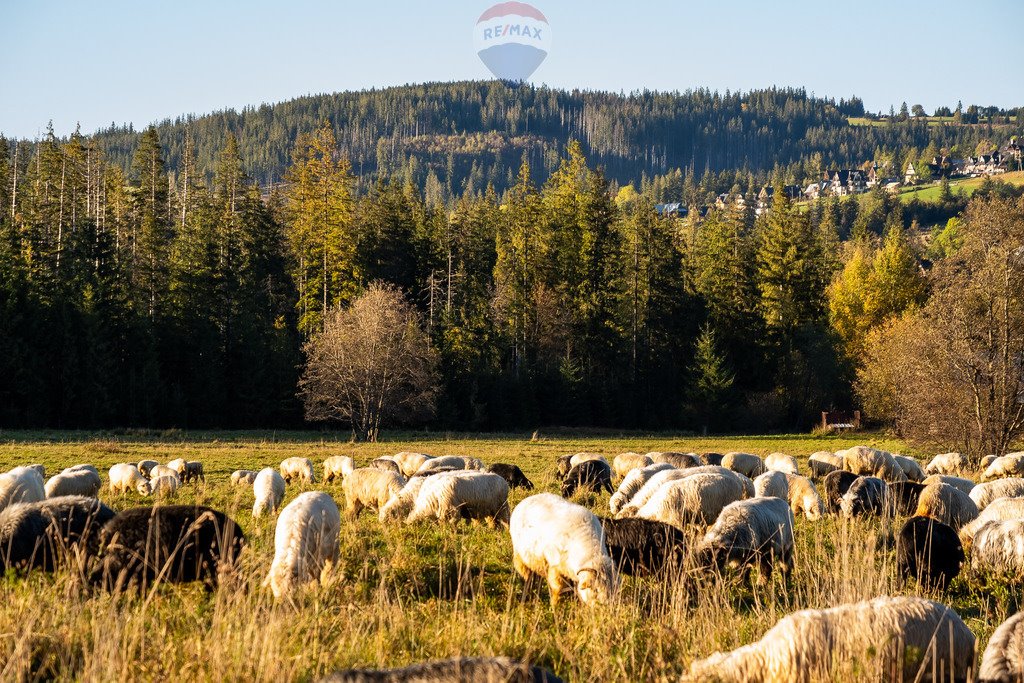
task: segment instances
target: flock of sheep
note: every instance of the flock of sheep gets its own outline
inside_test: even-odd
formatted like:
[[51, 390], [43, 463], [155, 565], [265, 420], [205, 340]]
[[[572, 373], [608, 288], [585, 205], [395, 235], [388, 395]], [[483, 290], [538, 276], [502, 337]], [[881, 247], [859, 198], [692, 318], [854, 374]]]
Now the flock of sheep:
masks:
[[[898, 572], [933, 588], [944, 589], [968, 561], [975, 571], [1019, 578], [1024, 568], [1024, 453], [984, 458], [981, 484], [963, 476], [974, 467], [962, 454], [939, 454], [923, 468], [913, 459], [862, 446], [836, 453], [818, 452], [808, 458], [809, 477], [801, 475], [795, 457], [777, 453], [763, 459], [753, 454], [623, 453], [608, 462], [602, 454], [582, 453], [560, 457], [556, 464], [562, 494], [536, 493], [509, 510], [510, 488], [534, 488], [518, 466], [461, 456], [434, 457], [409, 451], [379, 458], [360, 468], [347, 456], [328, 457], [322, 464], [322, 480], [341, 482], [347, 517], [374, 510], [382, 523], [473, 520], [509, 527], [514, 570], [531, 586], [537, 578], [547, 582], [552, 603], [573, 592], [586, 605], [615, 601], [623, 576], [734, 570], [764, 585], [777, 567], [787, 584], [793, 565], [795, 515], [814, 521], [831, 514], [851, 518], [869, 515], [909, 516], [896, 535]], [[97, 499], [102, 479], [92, 465], [75, 465], [47, 479], [41, 465], [26, 465], [0, 475], [0, 568], [52, 570], [62, 558], [75, 557], [89, 582], [111, 589], [159, 581], [216, 583], [219, 571], [231, 566], [246, 543], [239, 525], [221, 512], [199, 505], [160, 505], [128, 509], [116, 514]], [[975, 670], [975, 638], [958, 615], [945, 605], [918, 597], [879, 597], [874, 600], [794, 613], [782, 619], [758, 642], [692, 663], [689, 678], [699, 681], [807, 681], [823, 679], [864, 656], [868, 645], [883, 680], [1021, 681], [1024, 676], [1024, 612], [1000, 625]], [[277, 514], [273, 559], [262, 585], [283, 600], [304, 585], [320, 581], [338, 560], [342, 512], [330, 494], [320, 491], [304, 491], [281, 509], [288, 482], [317, 483], [311, 460], [292, 456], [273, 469], [233, 471], [231, 485], [253, 487], [253, 517]], [[499, 671], [501, 680], [559, 680], [552, 673], [502, 657], [427, 663], [406, 670], [337, 672], [329, 680], [483, 680], [473, 671]], [[191, 481], [206, 481], [202, 464], [178, 459], [162, 465], [151, 460], [113, 465], [109, 471], [109, 491], [165, 497]], [[610, 492], [608, 516], [599, 516], [570, 500], [577, 491]], [[684, 531], [700, 530], [692, 544]]]

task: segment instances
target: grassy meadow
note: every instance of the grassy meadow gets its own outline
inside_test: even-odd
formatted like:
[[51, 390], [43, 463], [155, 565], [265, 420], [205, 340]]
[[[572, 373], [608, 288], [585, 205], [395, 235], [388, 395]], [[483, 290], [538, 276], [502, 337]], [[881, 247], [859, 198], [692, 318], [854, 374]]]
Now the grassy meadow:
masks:
[[[24, 575], [8, 572], [0, 584], [0, 680], [154, 680], [253, 681], [310, 680], [341, 667], [398, 666], [425, 659], [500, 654], [526, 657], [571, 681], [653, 681], [678, 679], [694, 658], [756, 640], [781, 617], [797, 609], [828, 606], [888, 594], [925, 594], [953, 605], [984, 646], [993, 629], [1018, 607], [1019, 588], [980, 580], [967, 569], [943, 597], [896, 580], [891, 536], [900, 519], [797, 521], [796, 566], [788, 589], [776, 574], [770, 587], [755, 590], [731, 577], [695, 576], [680, 580], [626, 579], [621, 599], [611, 606], [588, 608], [569, 598], [552, 610], [545, 588], [527, 594], [512, 567], [508, 531], [480, 526], [395, 525], [384, 527], [369, 513], [342, 523], [340, 562], [325, 585], [312, 587], [290, 602], [277, 604], [260, 586], [273, 556], [274, 518], [252, 520], [252, 488], [232, 488], [227, 478], [234, 469], [259, 469], [295, 455], [310, 457], [317, 467], [327, 455], [351, 455], [361, 465], [380, 455], [411, 449], [432, 454], [462, 454], [519, 465], [540, 491], [558, 491], [553, 466], [556, 456], [586, 450], [611, 455], [630, 450], [786, 452], [797, 456], [806, 474], [806, 456], [817, 450], [835, 450], [862, 443], [924, 457], [881, 435], [679, 438], [663, 435], [479, 435], [391, 435], [376, 444], [352, 444], [342, 437], [310, 433], [109, 434], [0, 432], [0, 472], [18, 464], [43, 463], [49, 473], [76, 463], [94, 463], [103, 473], [112, 463], [183, 457], [204, 462], [207, 483], [184, 486], [175, 502], [199, 502], [230, 512], [250, 540], [236, 575], [227, 576], [212, 593], [197, 585], [159, 586], [149, 592], [113, 595], [84, 588], [73, 569]], [[134, 495], [112, 496], [104, 490], [100, 497], [116, 510], [152, 502]], [[576, 501], [606, 515], [608, 495], [580, 494]], [[316, 484], [310, 488], [329, 491], [342, 506], [341, 486]], [[309, 487], [289, 486], [286, 502]], [[512, 506], [528, 494], [519, 489], [512, 494]]]

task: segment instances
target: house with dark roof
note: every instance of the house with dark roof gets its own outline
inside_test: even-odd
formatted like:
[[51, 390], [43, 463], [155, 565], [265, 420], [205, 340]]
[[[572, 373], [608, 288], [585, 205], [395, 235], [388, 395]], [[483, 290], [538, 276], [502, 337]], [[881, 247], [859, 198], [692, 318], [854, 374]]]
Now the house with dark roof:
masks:
[[825, 180], [830, 183], [829, 192], [836, 196], [844, 196], [866, 192], [868, 176], [866, 172], [858, 169], [842, 169], [825, 174]]

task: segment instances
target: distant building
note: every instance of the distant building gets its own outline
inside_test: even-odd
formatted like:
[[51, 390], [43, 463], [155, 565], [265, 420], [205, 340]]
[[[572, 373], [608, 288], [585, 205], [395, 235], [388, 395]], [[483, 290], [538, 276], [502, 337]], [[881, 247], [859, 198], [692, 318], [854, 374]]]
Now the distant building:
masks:
[[1000, 152], [1005, 161], [1014, 160], [1020, 165], [1020, 164], [1024, 158], [1024, 145], [1021, 144], [1015, 135], [1005, 147]]
[[968, 157], [965, 161], [964, 170], [964, 174], [973, 177], [985, 176], [999, 174], [1006, 171], [1006, 165], [1003, 157], [998, 151], [992, 154], [982, 155], [974, 157]]
[[[771, 206], [774, 195], [774, 187], [765, 185], [759, 193], [755, 207], [755, 214], [760, 215], [768, 210]], [[803, 191], [798, 185], [784, 185], [783, 191], [788, 200], [795, 201], [803, 198]]]
[[911, 185], [916, 184], [920, 180], [913, 162], [908, 162], [904, 175], [904, 184]]
[[864, 171], [857, 169], [842, 169], [825, 174], [825, 179], [830, 185], [829, 190], [830, 194], [837, 196], [843, 196], [862, 193], [867, 191], [867, 186], [868, 174]]
[[677, 202], [675, 203], [664, 203], [655, 205], [655, 210], [658, 215], [666, 217], [686, 218], [689, 213], [688, 208]]

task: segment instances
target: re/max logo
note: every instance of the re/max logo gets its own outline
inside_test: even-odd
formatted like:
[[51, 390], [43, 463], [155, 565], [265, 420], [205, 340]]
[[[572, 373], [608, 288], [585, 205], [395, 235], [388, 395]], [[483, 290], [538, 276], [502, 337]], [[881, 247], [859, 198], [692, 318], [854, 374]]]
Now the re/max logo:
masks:
[[513, 36], [530, 38], [536, 40], [542, 40], [542, 33], [540, 28], [532, 27], [527, 25], [511, 24], [507, 24], [503, 26], [497, 26], [490, 28], [485, 28], [483, 34], [483, 41]]

